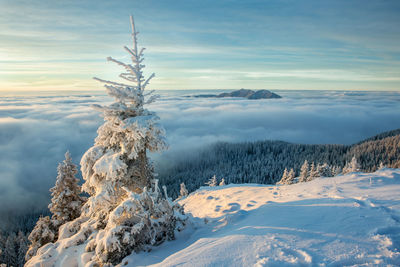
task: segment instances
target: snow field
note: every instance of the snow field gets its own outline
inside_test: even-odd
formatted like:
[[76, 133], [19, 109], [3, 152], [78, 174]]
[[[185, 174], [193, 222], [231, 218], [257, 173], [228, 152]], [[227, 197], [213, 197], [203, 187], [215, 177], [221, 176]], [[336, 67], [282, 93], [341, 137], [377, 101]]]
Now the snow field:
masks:
[[214, 187], [203, 187], [178, 202], [185, 207], [186, 213], [192, 216], [192, 222], [187, 229], [180, 233], [175, 241], [167, 242], [149, 252], [129, 255], [122, 263], [132, 266], [294, 266], [400, 266], [400, 169], [384, 169], [373, 173], [355, 173], [329, 178], [319, 178], [310, 182], [291, 185], [272, 186], [251, 184]]

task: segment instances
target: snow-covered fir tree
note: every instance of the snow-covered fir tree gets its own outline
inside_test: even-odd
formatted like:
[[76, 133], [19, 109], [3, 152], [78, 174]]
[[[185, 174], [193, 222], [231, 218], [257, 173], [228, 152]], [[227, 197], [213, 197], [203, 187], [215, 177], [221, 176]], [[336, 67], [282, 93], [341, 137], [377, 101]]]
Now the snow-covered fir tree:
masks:
[[317, 167], [317, 171], [319, 176], [322, 177], [331, 177], [332, 175], [332, 170], [331, 166], [330, 166], [326, 163], [322, 164], [318, 164]]
[[385, 168], [385, 166], [382, 161], [381, 161], [378, 169], [381, 170]]
[[334, 166], [332, 169], [332, 174], [333, 176], [337, 176], [341, 174], [342, 172], [342, 168], [339, 166]]
[[289, 172], [287, 177], [286, 184], [294, 184], [295, 182], [295, 173], [293, 168], [291, 168]]
[[76, 165], [72, 163], [72, 159], [68, 150], [65, 154], [65, 160], [59, 164], [58, 169], [58, 174], [55, 185], [54, 187], [50, 189], [52, 197], [51, 202], [49, 209], [52, 213], [51, 219], [54, 226], [57, 227], [67, 222], [75, 219], [80, 216], [81, 208], [85, 200], [85, 197], [80, 196], [81, 190], [80, 186], [78, 185], [79, 179], [75, 177], [78, 171]]
[[319, 177], [319, 174], [316, 167], [315, 168], [315, 164], [316, 163], [312, 162], [309, 170], [308, 173], [307, 181], [309, 181], [313, 180], [318, 177]]
[[289, 172], [286, 167], [285, 169], [281, 179], [277, 184], [289, 184], [287, 185], [294, 184], [295, 182], [295, 173], [293, 168], [291, 168]]
[[52, 223], [49, 216], [45, 216], [47, 217], [40, 217], [36, 224], [34, 228], [28, 237], [29, 242], [30, 240], [30, 245], [26, 254], [25, 259], [28, 260], [32, 258], [32, 257], [36, 255], [38, 249], [46, 244], [50, 243], [55, 241], [56, 233], [56, 228]]
[[357, 160], [355, 156], [353, 156], [351, 161], [346, 163], [345, 167], [343, 168], [343, 172], [344, 174], [352, 172], [356, 172], [360, 171], [360, 165]]
[[225, 184], [225, 180], [226, 179], [222, 178], [219, 184], [219, 186], [223, 186], [227, 184]]
[[206, 184], [207, 185], [211, 187], [214, 187], [218, 185], [218, 181], [217, 180], [216, 175], [213, 175]]
[[288, 172], [287, 168], [285, 168], [282, 176], [281, 179], [277, 184], [287, 184], [288, 176], [289, 172]]
[[18, 231], [17, 235], [14, 231], [8, 232], [8, 236], [5, 236], [0, 230], [0, 265], [5, 267], [10, 266], [19, 267], [23, 267], [25, 262], [25, 255], [27, 251], [27, 241], [28, 243], [27, 237], [22, 231]]
[[[155, 113], [148, 111], [144, 106], [154, 101], [156, 96], [144, 92], [154, 74], [145, 79], [143, 75], [143, 56], [144, 48], [139, 49], [137, 41], [137, 32], [131, 16], [132, 37], [133, 43], [131, 48], [124, 47], [130, 56], [132, 64], [124, 63], [109, 56], [108, 60], [122, 67], [126, 70], [118, 76], [126, 82], [116, 82], [95, 78], [104, 84], [108, 94], [115, 98], [115, 102], [108, 106], [94, 105], [96, 109], [102, 112], [105, 122], [98, 130], [98, 135], [93, 146], [84, 155], [81, 160], [81, 169], [84, 182], [82, 189], [88, 193], [89, 197], [83, 207], [79, 218], [60, 226], [58, 240], [54, 246], [57, 250], [68, 249], [61, 246], [69, 247], [84, 244], [86, 253], [84, 262], [90, 266], [111, 264], [116, 265], [125, 257], [135, 251], [148, 250], [151, 246], [159, 244], [166, 240], [172, 240], [175, 236], [175, 230], [181, 230], [184, 226], [186, 217], [181, 206], [173, 201], [167, 196], [166, 189], [162, 192], [158, 185], [158, 181], [154, 178], [153, 167], [147, 156], [147, 151], [159, 151], [167, 147], [164, 136], [164, 131], [157, 123], [158, 118]], [[34, 262], [38, 263], [51, 262], [48, 253], [49, 249], [39, 251]], [[29, 261], [26, 266], [31, 266]]]
[[17, 243], [18, 247], [17, 254], [17, 262], [16, 266], [24, 266], [25, 260], [25, 256], [28, 249], [28, 245], [26, 235], [20, 231], [19, 230], [17, 237]]
[[301, 167], [300, 171], [299, 182], [306, 182], [309, 175], [309, 164], [307, 160], [306, 159]]
[[359, 163], [358, 162], [357, 158], [354, 155], [353, 157], [350, 164], [351, 168], [351, 172], [357, 172], [361, 170], [361, 167]]
[[5, 257], [4, 258], [5, 264], [7, 264], [7, 266], [16, 266], [17, 262], [17, 253], [16, 249], [17, 245], [16, 240], [16, 234], [14, 233], [10, 233], [12, 234], [9, 234], [6, 240], [4, 250]]
[[188, 194], [188, 189], [187, 191], [186, 187], [184, 183], [181, 183], [180, 186], [180, 197], [186, 197]]

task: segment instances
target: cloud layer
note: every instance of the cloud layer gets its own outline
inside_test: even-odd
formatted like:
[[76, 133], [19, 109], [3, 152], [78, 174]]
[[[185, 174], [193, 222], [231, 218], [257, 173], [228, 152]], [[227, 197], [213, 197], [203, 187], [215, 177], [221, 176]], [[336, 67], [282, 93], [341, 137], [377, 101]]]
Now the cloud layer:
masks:
[[[284, 97], [282, 99], [260, 100], [195, 98], [186, 96], [202, 93], [190, 91], [161, 91], [162, 98], [148, 108], [157, 112], [161, 119], [160, 123], [165, 127], [171, 150], [152, 156], [158, 166], [165, 166], [175, 159], [189, 153], [195, 153], [198, 148], [220, 140], [234, 142], [272, 139], [303, 143], [335, 143], [350, 144], [383, 131], [400, 128], [400, 93], [396, 92], [282, 91], [276, 92]], [[20, 96], [9, 96], [0, 98], [0, 194], [0, 212], [16, 209], [22, 210], [45, 207], [49, 200], [49, 188], [53, 186], [55, 181], [57, 164], [61, 161], [66, 150], [70, 150], [75, 163], [79, 163], [81, 155], [93, 144], [98, 126], [102, 124], [102, 119], [97, 112], [89, 108], [90, 104], [107, 102], [111, 100], [101, 93], [51, 94], [42, 95]]]

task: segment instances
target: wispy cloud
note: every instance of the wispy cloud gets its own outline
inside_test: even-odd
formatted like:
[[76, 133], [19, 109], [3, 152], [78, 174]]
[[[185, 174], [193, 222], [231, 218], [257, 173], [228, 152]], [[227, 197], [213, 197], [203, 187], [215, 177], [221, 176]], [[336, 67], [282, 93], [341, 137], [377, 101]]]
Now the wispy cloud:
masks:
[[[146, 46], [146, 64], [156, 73], [160, 80], [153, 82], [154, 88], [228, 88], [236, 84], [235, 88], [251, 86], [258, 88], [271, 85], [281, 88], [305, 88], [372, 89], [399, 90], [400, 83], [396, 78], [400, 72], [398, 41], [400, 34], [398, 26], [400, 22], [398, 14], [400, 7], [396, 1], [366, 3], [358, 0], [325, 3], [312, 1], [291, 2], [281, 1], [236, 1], [226, 0], [215, 3], [209, 0], [199, 2], [193, 1], [70, 1], [66, 3], [48, 0], [37, 2], [18, 0], [14, 1], [0, 0], [2, 15], [0, 19], [0, 61], [2, 73], [0, 89], [18, 84], [14, 89], [21, 89], [20, 81], [26, 81], [28, 90], [30, 80], [34, 85], [33, 72], [41, 73], [49, 79], [46, 87], [57, 86], [52, 82], [63, 79], [66, 84], [78, 81], [77, 87], [87, 89], [84, 74], [98, 75], [114, 71], [102, 60], [107, 56], [124, 57], [122, 46], [130, 43], [128, 15], [134, 13], [140, 32], [140, 42]], [[231, 77], [226, 73], [221, 76], [209, 74], [205, 75], [182, 77], [181, 69], [214, 69], [230, 72], [236, 71], [239, 78]], [[54, 69], [59, 69], [67, 75], [62, 76]]]

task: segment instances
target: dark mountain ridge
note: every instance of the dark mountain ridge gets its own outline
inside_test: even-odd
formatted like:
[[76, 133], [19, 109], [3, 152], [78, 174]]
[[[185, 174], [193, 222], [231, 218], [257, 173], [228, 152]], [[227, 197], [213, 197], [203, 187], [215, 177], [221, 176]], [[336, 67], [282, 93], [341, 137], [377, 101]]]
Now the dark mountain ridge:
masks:
[[248, 89], [243, 89], [242, 87], [242, 89], [234, 91], [227, 93], [222, 93], [217, 95], [211, 94], [196, 95], [193, 97], [201, 97], [206, 98], [213, 97], [217, 98], [232, 97], [239, 97], [244, 98], [256, 100], [254, 99], [267, 99], [276, 98], [280, 98], [282, 97], [268, 90], [259, 90], [255, 91]]

